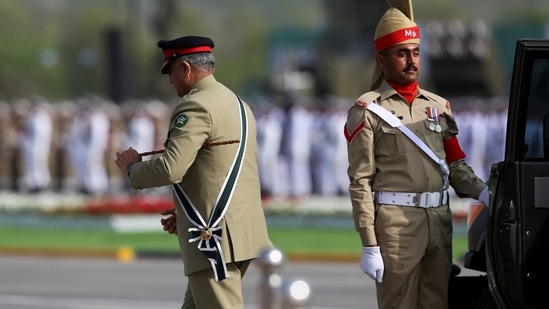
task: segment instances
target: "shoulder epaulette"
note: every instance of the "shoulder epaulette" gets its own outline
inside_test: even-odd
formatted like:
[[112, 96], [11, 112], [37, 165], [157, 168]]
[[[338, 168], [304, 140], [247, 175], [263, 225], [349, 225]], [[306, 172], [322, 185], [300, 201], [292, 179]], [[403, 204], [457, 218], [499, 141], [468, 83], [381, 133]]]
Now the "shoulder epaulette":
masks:
[[357, 98], [355, 105], [361, 108], [365, 108], [368, 107], [368, 103], [369, 104], [381, 96], [381, 94], [379, 92], [375, 91], [369, 91]]
[[370, 91], [360, 96], [357, 100], [355, 104], [355, 106], [365, 109], [368, 105], [370, 103], [377, 99], [379, 96], [380, 98], [380, 93], [376, 91]]
[[350, 108], [348, 115], [347, 121], [344, 128], [344, 134], [348, 144], [350, 144], [353, 140], [362, 130], [366, 124], [364, 114], [368, 105], [376, 100], [380, 95], [378, 92], [372, 91], [366, 93], [362, 95], [357, 99], [355, 104]]

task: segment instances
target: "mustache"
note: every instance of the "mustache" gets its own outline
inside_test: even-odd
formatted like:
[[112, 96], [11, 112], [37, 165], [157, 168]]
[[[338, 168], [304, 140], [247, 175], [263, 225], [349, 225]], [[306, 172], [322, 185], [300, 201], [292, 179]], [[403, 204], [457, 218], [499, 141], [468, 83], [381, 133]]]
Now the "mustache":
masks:
[[408, 67], [407, 65], [403, 71], [416, 71], [418, 70], [416, 66], [414, 65], [408, 65]]

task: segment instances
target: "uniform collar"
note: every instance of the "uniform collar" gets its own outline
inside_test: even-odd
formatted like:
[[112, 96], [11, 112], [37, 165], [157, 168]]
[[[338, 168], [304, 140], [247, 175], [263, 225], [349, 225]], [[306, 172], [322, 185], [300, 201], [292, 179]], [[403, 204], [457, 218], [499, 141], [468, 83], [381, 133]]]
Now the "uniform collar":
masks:
[[186, 96], [190, 93], [194, 93], [198, 91], [202, 90], [210, 85], [215, 83], [217, 82], [214, 76], [215, 75], [209, 75], [205, 77], [204, 77], [197, 82], [192, 86], [192, 88]]
[[[379, 88], [380, 96], [381, 100], [384, 100], [394, 95], [400, 96], [397, 91], [393, 88], [384, 80], [383, 80]], [[425, 97], [422, 90], [418, 85], [416, 97]]]

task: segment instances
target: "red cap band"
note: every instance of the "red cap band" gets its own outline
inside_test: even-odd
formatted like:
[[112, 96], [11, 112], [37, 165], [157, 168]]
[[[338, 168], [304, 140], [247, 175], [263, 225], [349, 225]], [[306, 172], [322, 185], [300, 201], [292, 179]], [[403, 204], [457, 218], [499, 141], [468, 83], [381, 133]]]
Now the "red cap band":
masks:
[[404, 41], [412, 39], [420, 39], [420, 34], [418, 26], [413, 26], [415, 27], [404, 28], [388, 34], [379, 38], [374, 41], [375, 47], [378, 52], [398, 44]]
[[213, 47], [206, 45], [204, 46], [200, 46], [187, 48], [175, 49], [167, 49], [163, 50], [163, 54], [165, 59], [169, 58], [170, 57], [175, 54], [179, 55], [180, 56], [187, 54], [197, 53], [206, 52], [210, 52], [211, 54], [212, 48]]

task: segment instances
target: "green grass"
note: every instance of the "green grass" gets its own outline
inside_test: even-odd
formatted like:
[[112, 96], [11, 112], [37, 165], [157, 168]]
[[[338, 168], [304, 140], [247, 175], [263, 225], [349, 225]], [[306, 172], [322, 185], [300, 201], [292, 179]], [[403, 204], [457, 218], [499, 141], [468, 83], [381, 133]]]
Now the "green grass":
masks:
[[46, 248], [50, 247], [59, 248], [74, 248], [97, 249], [114, 249], [125, 246], [133, 248], [136, 250], [157, 251], [167, 252], [172, 251], [178, 251], [178, 244], [176, 236], [165, 233], [155, 232], [133, 233], [120, 233], [109, 230], [81, 229], [63, 228], [48, 228], [10, 227], [0, 226], [0, 247], [10, 247], [12, 246]]
[[[270, 238], [277, 247], [284, 252], [326, 252], [341, 253], [360, 254], [360, 240], [358, 234], [354, 229], [307, 228], [270, 228], [269, 231]], [[466, 235], [454, 235], [453, 244], [453, 254], [454, 260], [461, 260], [465, 251], [467, 250], [467, 239]]]
[[[56, 228], [34, 228], [28, 227], [0, 226], [0, 249], [8, 247], [37, 248], [59, 248], [98, 249], [103, 250], [120, 248], [126, 246], [132, 248], [136, 251], [159, 252], [179, 252], [176, 236], [161, 232], [133, 233], [119, 233], [107, 230]], [[270, 238], [278, 249], [285, 253], [322, 253], [326, 252], [340, 254], [360, 254], [360, 241], [357, 233], [352, 229], [308, 227], [269, 227]], [[467, 240], [465, 235], [454, 235], [454, 260], [460, 260], [467, 248]]]

